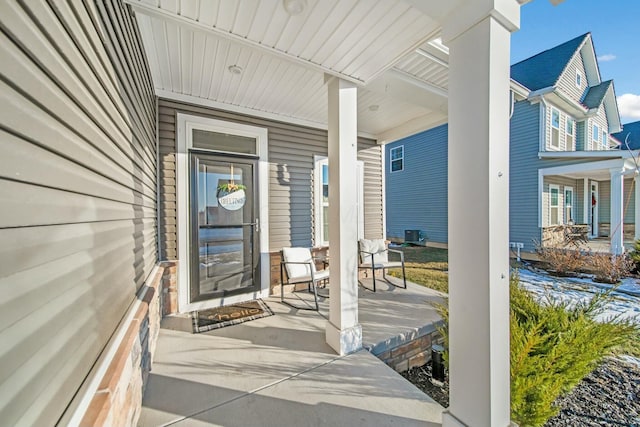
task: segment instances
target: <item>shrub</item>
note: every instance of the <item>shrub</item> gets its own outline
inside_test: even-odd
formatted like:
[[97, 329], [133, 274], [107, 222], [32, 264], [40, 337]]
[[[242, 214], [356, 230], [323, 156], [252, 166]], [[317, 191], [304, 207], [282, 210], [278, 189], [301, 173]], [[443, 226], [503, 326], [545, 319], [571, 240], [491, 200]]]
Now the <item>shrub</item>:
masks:
[[536, 251], [539, 256], [541, 261], [547, 265], [550, 272], [559, 276], [566, 276], [582, 270], [585, 263], [585, 256], [582, 252], [574, 250], [537, 246]]
[[623, 278], [628, 276], [633, 266], [633, 263], [630, 258], [625, 255], [613, 255], [606, 253], [597, 253], [589, 255], [590, 270], [594, 273], [596, 281], [610, 284], [617, 283]]
[[[511, 419], [522, 426], [540, 426], [559, 411], [553, 402], [562, 394], [568, 392], [596, 367], [599, 362], [616, 348], [637, 337], [638, 329], [631, 322], [612, 319], [604, 324], [593, 320], [604, 309], [604, 305], [610, 297], [608, 293], [597, 294], [589, 302], [573, 304], [566, 303], [540, 304], [525, 290], [519, 286], [515, 275], [511, 281], [510, 301], [511, 305], [510, 321], [511, 335], [510, 357], [511, 371]], [[438, 310], [443, 316], [445, 324], [441, 329], [448, 347], [448, 311], [445, 306], [439, 306]]]
[[632, 261], [634, 264], [633, 271], [637, 273], [640, 272], [640, 240], [635, 240], [634, 244], [634, 248], [630, 253], [630, 257]]

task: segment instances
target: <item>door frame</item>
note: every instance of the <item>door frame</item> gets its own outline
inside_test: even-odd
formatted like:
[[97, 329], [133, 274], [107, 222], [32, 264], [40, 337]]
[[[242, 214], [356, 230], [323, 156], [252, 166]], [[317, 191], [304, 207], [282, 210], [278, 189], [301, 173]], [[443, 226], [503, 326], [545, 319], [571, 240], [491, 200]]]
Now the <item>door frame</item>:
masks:
[[[589, 187], [589, 219], [592, 226], [592, 232], [589, 237], [593, 238], [598, 237], [599, 231], [598, 227], [600, 198], [599, 195], [599, 185], [598, 181], [591, 180]], [[591, 197], [595, 193], [596, 204], [595, 207], [592, 206]]]
[[[176, 190], [176, 202], [178, 258], [179, 258], [177, 279], [178, 301], [178, 311], [182, 313], [226, 305], [254, 299], [268, 297], [270, 288], [269, 222], [268, 190], [269, 186], [268, 139], [268, 130], [264, 128], [182, 113], [177, 113]], [[256, 175], [258, 180], [258, 197], [259, 201], [258, 214], [259, 223], [260, 279], [259, 290], [226, 297], [190, 303], [190, 287], [191, 267], [190, 258], [191, 238], [189, 230], [190, 217], [189, 182], [189, 151], [192, 147], [192, 133], [193, 129], [198, 129], [255, 138], [258, 160]], [[226, 152], [211, 151], [211, 154], [235, 154]]]

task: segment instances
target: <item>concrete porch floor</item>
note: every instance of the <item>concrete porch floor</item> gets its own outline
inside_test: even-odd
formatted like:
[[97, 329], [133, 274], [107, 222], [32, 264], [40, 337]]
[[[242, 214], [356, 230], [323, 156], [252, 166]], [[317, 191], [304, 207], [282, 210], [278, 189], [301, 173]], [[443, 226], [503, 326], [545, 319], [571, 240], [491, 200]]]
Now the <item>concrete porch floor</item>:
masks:
[[[139, 426], [175, 425], [180, 426], [410, 426], [440, 426], [443, 408], [366, 350], [340, 357], [325, 343], [325, 326], [328, 316], [328, 299], [320, 299], [320, 312], [297, 310], [280, 303], [278, 296], [265, 300], [276, 315], [201, 334], [191, 334], [189, 319], [164, 319], [143, 403]], [[363, 345], [377, 354], [398, 341], [432, 329], [439, 318], [430, 303], [441, 300], [437, 292], [409, 282], [407, 290], [389, 286], [380, 280], [377, 293], [359, 288], [359, 317], [363, 330]], [[312, 296], [305, 292], [285, 295], [294, 303], [303, 304], [312, 302]]]

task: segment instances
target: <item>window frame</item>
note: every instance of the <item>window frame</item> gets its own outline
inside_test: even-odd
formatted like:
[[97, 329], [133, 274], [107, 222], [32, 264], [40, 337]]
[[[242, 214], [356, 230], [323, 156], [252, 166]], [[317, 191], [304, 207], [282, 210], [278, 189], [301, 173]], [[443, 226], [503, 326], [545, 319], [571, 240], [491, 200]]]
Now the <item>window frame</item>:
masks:
[[[549, 215], [548, 222], [549, 226], [561, 225], [562, 223], [560, 207], [560, 186], [556, 184], [549, 184], [549, 192], [548, 190], [549, 198]], [[552, 204], [552, 193], [554, 189], [557, 193], [557, 204], [555, 205]], [[556, 216], [557, 222], [553, 224], [552, 218], [552, 214], [554, 207], [556, 210]]]
[[[325, 246], [329, 246], [329, 239], [324, 240], [324, 207], [329, 207], [329, 202], [324, 202], [321, 195], [323, 194], [322, 169], [323, 164], [327, 166], [327, 174], [329, 165], [327, 156], [322, 156], [316, 155], [314, 158], [314, 184], [313, 188], [314, 212], [312, 220], [314, 228], [313, 237], [315, 247]], [[364, 162], [359, 160], [356, 163], [357, 219], [358, 220], [357, 227], [358, 239], [364, 238]], [[327, 178], [327, 186], [329, 182]]]
[[608, 135], [605, 129], [602, 129], [602, 146], [603, 150], [607, 150], [609, 148], [608, 145]]
[[591, 147], [594, 151], [600, 144], [600, 128], [599, 124], [595, 123], [592, 123]]
[[[576, 122], [574, 118], [568, 115], [567, 115], [565, 119], [565, 147], [566, 151], [575, 151], [576, 147], [575, 142], [576, 126]], [[568, 132], [568, 126], [570, 122], [572, 126], [571, 133]], [[570, 148], [568, 142], [569, 136], [571, 139], [571, 146]]]
[[[575, 221], [573, 217], [573, 209], [575, 202], [575, 192], [573, 186], [564, 186], [564, 198], [563, 202], [564, 208], [563, 207], [564, 219], [564, 223], [567, 224], [571, 221]], [[571, 193], [570, 202], [571, 203], [567, 203], [568, 198], [566, 193]]]
[[[551, 107], [551, 116], [550, 120], [551, 132], [551, 137], [549, 143], [550, 149], [557, 150], [561, 149], [560, 127], [561, 123], [561, 113], [556, 107]], [[557, 126], [554, 126], [554, 113], [557, 113], [558, 121]], [[557, 136], [557, 145], [554, 145], [554, 131]]]
[[581, 70], [576, 69], [575, 84], [577, 88], [582, 88], [582, 79], [583, 77], [581, 72], [579, 71]]
[[[400, 172], [404, 171], [404, 145], [400, 145], [395, 147], [390, 148], [389, 153], [389, 169], [390, 173]], [[394, 162], [399, 160], [401, 163], [401, 168], [396, 170], [393, 170], [393, 166]], [[400, 157], [395, 159], [393, 158], [393, 154], [395, 150], [399, 150], [401, 151], [401, 155]]]

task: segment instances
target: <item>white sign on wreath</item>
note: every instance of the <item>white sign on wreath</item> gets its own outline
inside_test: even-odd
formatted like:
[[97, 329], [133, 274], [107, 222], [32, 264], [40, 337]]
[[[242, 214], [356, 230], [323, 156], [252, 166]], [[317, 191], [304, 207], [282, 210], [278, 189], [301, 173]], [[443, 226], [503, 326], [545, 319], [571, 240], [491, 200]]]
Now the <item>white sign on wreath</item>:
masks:
[[223, 184], [218, 187], [217, 199], [220, 205], [225, 209], [231, 211], [235, 211], [241, 209], [245, 205], [246, 199], [245, 186], [241, 184]]

